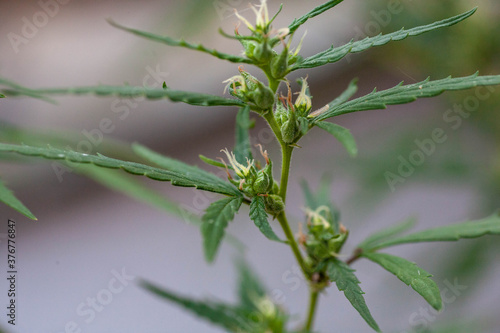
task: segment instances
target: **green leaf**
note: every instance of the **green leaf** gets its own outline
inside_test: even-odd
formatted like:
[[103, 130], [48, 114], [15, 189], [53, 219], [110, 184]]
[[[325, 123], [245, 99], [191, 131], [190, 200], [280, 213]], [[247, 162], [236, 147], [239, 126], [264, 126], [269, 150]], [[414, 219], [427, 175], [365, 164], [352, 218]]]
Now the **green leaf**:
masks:
[[240, 192], [231, 185], [220, 180], [216, 182], [209, 179], [192, 179], [187, 175], [142, 164], [110, 158], [100, 154], [96, 155], [90, 155], [66, 150], [51, 148], [39, 148], [37, 147], [13, 145], [0, 143], [0, 152], [10, 152], [28, 156], [40, 157], [52, 160], [57, 160], [66, 161], [71, 167], [75, 164], [87, 164], [99, 167], [117, 169], [122, 169], [130, 174], [145, 176], [152, 179], [160, 181], [170, 181], [172, 185], [184, 187], [194, 187], [198, 189], [233, 196]]
[[344, 0], [330, 0], [324, 4], [317, 7], [312, 10], [306, 14], [299, 18], [294, 19], [292, 23], [288, 27], [290, 31], [289, 34], [293, 33], [302, 25], [309, 19], [321, 14], [326, 11], [332, 8], [343, 1]]
[[236, 159], [239, 163], [246, 164], [247, 160], [252, 160], [253, 158], [250, 139], [249, 130], [253, 124], [250, 120], [250, 108], [248, 105], [245, 107], [240, 109], [237, 115], [236, 120], [235, 138], [236, 137], [235, 147], [233, 151], [235, 155]]
[[94, 94], [100, 96], [116, 96], [126, 98], [132, 98], [143, 97], [149, 99], [160, 99], [167, 98], [174, 102], [181, 102], [192, 105], [203, 106], [243, 106], [244, 103], [235, 99], [229, 99], [213, 95], [198, 93], [159, 88], [132, 86], [127, 85], [121, 86], [115, 86], [105, 85], [63, 88], [32, 89], [17, 84], [5, 79], [0, 78], [0, 84], [9, 87], [1, 90], [6, 96], [27, 96], [54, 102], [45, 95], [64, 95], [71, 94], [75, 95], [86, 94]]
[[200, 44], [195, 44], [189, 43], [182, 39], [178, 40], [165, 36], [160, 36], [155, 34], [126, 27], [119, 24], [109, 19], [108, 18], [108, 23], [117, 28], [128, 32], [133, 34], [153, 41], [158, 42], [171, 46], [178, 47], [182, 47], [201, 52], [209, 54], [219, 59], [226, 60], [235, 63], [244, 63], [251, 64], [254, 62], [252, 60], [244, 57], [223, 53], [218, 51], [214, 49], [210, 49]]
[[239, 209], [243, 201], [242, 195], [237, 197], [231, 197], [222, 199], [213, 203], [206, 209], [206, 213], [202, 218], [203, 223], [201, 229], [204, 241], [204, 248], [206, 260], [209, 262], [213, 261], [217, 252], [218, 248], [225, 233], [225, 229], [230, 221], [234, 220], [234, 215]]
[[242, 329], [246, 328], [249, 323], [246, 312], [232, 306], [208, 300], [202, 301], [194, 300], [190, 298], [182, 296], [164, 289], [145, 281], [141, 281], [140, 285], [157, 296], [167, 300], [180, 306], [199, 317], [209, 321], [218, 326], [222, 327], [231, 332], [243, 331]]
[[[81, 165], [77, 171], [82, 174], [107, 187], [113, 190], [124, 194], [132, 198], [150, 205], [167, 213], [181, 218], [184, 222], [199, 226], [202, 224], [201, 218], [184, 209], [178, 204], [167, 199], [160, 193], [136, 181], [125, 174], [117, 172], [117, 170], [111, 170], [100, 168], [96, 168], [90, 165]], [[242, 252], [245, 247], [242, 242], [232, 235], [228, 234], [226, 238], [228, 242]]]
[[399, 41], [411, 36], [415, 36], [441, 28], [451, 26], [464, 20], [474, 14], [477, 8], [471, 10], [462, 14], [427, 25], [417, 27], [407, 30], [403, 29], [389, 34], [382, 34], [372, 37], [366, 37], [365, 39], [358, 41], [351, 40], [348, 44], [335, 48], [332, 46], [328, 49], [317, 54], [297, 62], [292, 68], [291, 70], [310, 68], [326, 65], [326, 64], [336, 62], [340, 60], [350, 53], [356, 53], [364, 51], [372, 47], [384, 45], [391, 41]]
[[360, 255], [378, 264], [388, 271], [394, 274], [399, 279], [407, 285], [409, 285], [427, 301], [434, 309], [439, 310], [442, 308], [442, 301], [439, 289], [436, 283], [429, 278], [433, 276], [413, 263], [403, 258], [383, 253], [365, 252]]
[[327, 122], [316, 122], [315, 125], [333, 135], [336, 139], [340, 141], [341, 143], [349, 153], [351, 157], [355, 157], [358, 151], [356, 143], [354, 138], [349, 130], [339, 125]]
[[25, 216], [33, 220], [37, 220], [37, 219], [23, 203], [18, 200], [15, 196], [4, 184], [0, 179], [0, 202], [4, 203], [8, 206], [12, 208]]
[[327, 273], [331, 281], [335, 282], [339, 291], [343, 291], [345, 296], [371, 328], [380, 333], [380, 329], [372, 316], [367, 306], [363, 296], [364, 293], [359, 286], [360, 282], [354, 274], [354, 270], [350, 268], [347, 264], [341, 261], [335, 259], [328, 262]]
[[266, 293], [265, 288], [263, 284], [246, 262], [240, 260], [237, 265], [238, 267], [239, 279], [238, 290], [239, 300], [241, 307], [251, 311], [259, 310], [256, 306], [256, 301], [265, 297], [266, 297]]
[[500, 235], [500, 211], [486, 218], [474, 221], [468, 221], [463, 223], [440, 227], [430, 229], [386, 241], [378, 244], [371, 249], [379, 249], [401, 244], [423, 242], [446, 241], [456, 241], [462, 238], [476, 238], [485, 235]]
[[217, 161], [200, 154], [199, 157], [203, 162], [209, 165], [216, 166], [214, 167], [226, 168], [226, 166], [230, 169], [232, 169], [234, 168], [230, 165], [225, 165], [224, 163]]
[[264, 235], [269, 239], [274, 241], [283, 242], [274, 232], [268, 221], [268, 216], [266, 212], [265, 207], [264, 198], [261, 196], [255, 196], [252, 200], [250, 204], [250, 218]]
[[225, 194], [233, 195], [240, 195], [240, 192], [235, 187], [213, 174], [197, 167], [189, 165], [180, 161], [167, 157], [139, 144], [135, 143], [132, 146], [133, 151], [142, 158], [163, 168], [180, 174], [200, 184], [205, 183], [213, 184], [220, 188], [225, 188]]
[[490, 76], [480, 76], [476, 73], [466, 77], [452, 78], [451, 76], [444, 79], [432, 81], [429, 78], [421, 82], [407, 85], [403, 85], [403, 82], [392, 88], [380, 91], [374, 91], [364, 96], [349, 101], [338, 106], [330, 107], [316, 116], [313, 121], [317, 122], [332, 117], [353, 112], [369, 110], [384, 109], [389, 105], [403, 104], [413, 102], [419, 98], [423, 98], [436, 96], [446, 91], [470, 89], [479, 86], [492, 85], [496, 85], [500, 84], [500, 75]]
[[365, 251], [369, 251], [382, 242], [386, 240], [394, 237], [409, 229], [414, 226], [415, 222], [415, 218], [409, 218], [401, 223], [394, 226], [389, 227], [373, 234], [368, 237], [362, 242], [356, 247]]
[[0, 93], [0, 98], [5, 98], [5, 95], [1, 94]]

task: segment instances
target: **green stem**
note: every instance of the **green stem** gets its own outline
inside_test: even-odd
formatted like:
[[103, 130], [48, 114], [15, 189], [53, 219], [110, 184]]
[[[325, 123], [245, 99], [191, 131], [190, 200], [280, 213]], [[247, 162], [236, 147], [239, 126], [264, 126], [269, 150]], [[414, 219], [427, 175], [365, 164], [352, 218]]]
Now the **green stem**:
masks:
[[303, 258], [302, 254], [296, 241], [293, 233], [289, 225], [285, 212], [284, 211], [279, 214], [277, 218], [285, 234], [290, 246], [299, 265], [305, 277], [310, 281], [310, 276], [308, 267], [305, 262]]
[[287, 144], [285, 143], [281, 143], [282, 151], [282, 170], [280, 184], [280, 196], [281, 196], [284, 203], [286, 202], [287, 188], [288, 181], [291, 162], [292, 153], [293, 151], [293, 147], [291, 147]]
[[314, 317], [318, 301], [319, 292], [317, 290], [311, 289], [310, 295], [310, 299], [307, 320], [305, 325], [304, 330], [308, 332], [312, 330], [313, 326]]

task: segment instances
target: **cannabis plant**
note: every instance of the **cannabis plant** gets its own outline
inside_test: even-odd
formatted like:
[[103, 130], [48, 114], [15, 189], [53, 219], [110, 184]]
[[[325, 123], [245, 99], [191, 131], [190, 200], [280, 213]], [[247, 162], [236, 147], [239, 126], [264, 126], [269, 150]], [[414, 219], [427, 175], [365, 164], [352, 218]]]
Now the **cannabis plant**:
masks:
[[[215, 174], [162, 155], [139, 144], [132, 144], [133, 151], [148, 164], [50, 147], [7, 144], [0, 144], [0, 151], [60, 161], [76, 169], [82, 164], [81, 172], [89, 174], [103, 168], [120, 169], [131, 174], [169, 182], [174, 186], [189, 187], [220, 194], [220, 199], [210, 204], [201, 220], [204, 255], [208, 262], [214, 261], [229, 224], [243, 205], [249, 205], [249, 218], [267, 239], [289, 247], [308, 283], [310, 298], [301, 327], [289, 327], [290, 316], [267, 294], [264, 285], [244, 262], [239, 263], [240, 281], [237, 304], [191, 299], [144, 281], [142, 285], [151, 292], [231, 332], [312, 332], [319, 297], [335, 284], [370, 327], [377, 332], [381, 330], [370, 312], [354, 270], [350, 266], [353, 262], [366, 259], [379, 265], [418, 293], [436, 310], [442, 309], [443, 303], [440, 292], [430, 273], [404, 258], [383, 252], [387, 248], [402, 244], [458, 240], [464, 238], [473, 238], [488, 234], [500, 235], [500, 216], [498, 212], [481, 219], [407, 234], [413, 223], [409, 221], [379, 231], [358, 244], [353, 254], [343, 254], [342, 249], [349, 236], [349, 221], [339, 221], [339, 212], [330, 200], [327, 182], [315, 192], [303, 182], [305, 218], [298, 226], [299, 233], [294, 233], [287, 217], [287, 192], [293, 151], [300, 147], [300, 140], [316, 128], [326, 131], [340, 141], [350, 155], [357, 155], [357, 146], [349, 130], [331, 121], [346, 113], [384, 109], [389, 105], [409, 103], [421, 98], [432, 97], [448, 91], [500, 84], [500, 75], [481, 76], [476, 73], [466, 77], [446, 78], [409, 84], [401, 83], [389, 89], [373, 91], [363, 96], [357, 96], [357, 79], [352, 80], [341, 94], [325, 105], [313, 105], [306, 72], [299, 81], [296, 93], [287, 77], [293, 73], [338, 62], [350, 54], [365, 51], [371, 48], [454, 25], [473, 15], [476, 9], [430, 24], [351, 41], [344, 45], [330, 48], [308, 57], [300, 56], [302, 41], [295, 43], [293, 39], [300, 27], [308, 21], [340, 4], [343, 0], [329, 1], [294, 20], [286, 27], [276, 29], [271, 25], [283, 7], [271, 18], [265, 0], [259, 4], [251, 7], [256, 17], [255, 23], [235, 12], [240, 22], [232, 35], [221, 31], [222, 35], [241, 44], [244, 52], [240, 55], [227, 54], [207, 47], [127, 27], [110, 20], [114, 27], [144, 38], [171, 46], [190, 49], [239, 65], [235, 74], [224, 82], [228, 97], [176, 90], [164, 83], [161, 88], [101, 85], [89, 87], [37, 89], [29, 88], [5, 79], [1, 79], [3, 97], [25, 96], [52, 101], [52, 95], [81, 94], [112, 95], [131, 98], [166, 99], [198, 106], [227, 106], [236, 109], [236, 142], [232, 150], [221, 146], [221, 156], [200, 156], [202, 161], [223, 171], [228, 179], [222, 179]], [[282, 156], [271, 156], [260, 142], [250, 142], [251, 114], [262, 118], [273, 132]], [[0, 182], [0, 200], [30, 218], [36, 217]], [[108, 185], [130, 192], [122, 182], [108, 180]], [[398, 182], [398, 175], [392, 174], [387, 177], [388, 184]], [[263, 81], [254, 76], [254, 70], [260, 70], [267, 79]], [[442, 134], [434, 133], [438, 140]]]

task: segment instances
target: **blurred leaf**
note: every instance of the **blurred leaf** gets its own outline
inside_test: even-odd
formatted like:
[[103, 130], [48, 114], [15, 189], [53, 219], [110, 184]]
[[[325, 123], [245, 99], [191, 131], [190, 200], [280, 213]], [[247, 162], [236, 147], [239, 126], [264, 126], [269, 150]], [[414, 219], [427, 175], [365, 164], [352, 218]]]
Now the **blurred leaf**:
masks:
[[239, 282], [238, 287], [238, 291], [240, 306], [250, 311], [258, 310], [255, 304], [256, 300], [266, 297], [266, 292], [263, 284], [261, 281], [254, 273], [247, 263], [242, 260], [241, 259], [238, 263]]
[[389, 34], [380, 34], [374, 37], [366, 37], [365, 39], [358, 41], [352, 41], [349, 43], [340, 47], [334, 48], [332, 45], [329, 49], [297, 62], [292, 68], [292, 70], [311, 68], [325, 65], [329, 63], [337, 62], [350, 53], [355, 53], [364, 51], [372, 47], [384, 45], [391, 41], [399, 41], [411, 36], [415, 36], [441, 28], [451, 26], [464, 20], [474, 14], [477, 8], [471, 10], [462, 14], [427, 25], [417, 27], [407, 30], [403, 29]]
[[316, 122], [315, 125], [333, 135], [345, 148], [348, 152], [351, 157], [355, 157], [358, 151], [356, 143], [354, 138], [349, 130], [339, 125], [328, 122], [322, 121], [324, 122]]
[[487, 234], [496, 235], [500, 235], [500, 211], [486, 218], [474, 221], [468, 221], [463, 223], [440, 227], [430, 229], [386, 241], [378, 244], [370, 250], [385, 248], [391, 246], [402, 244], [423, 242], [446, 241], [456, 241], [462, 238], [476, 238]]
[[174, 102], [181, 102], [192, 105], [203, 106], [243, 106], [244, 103], [235, 99], [229, 99], [213, 95], [160, 88], [132, 86], [125, 85], [123, 86], [115, 86], [103, 85], [82, 87], [64, 88], [31, 89], [17, 84], [5, 79], [0, 78], [0, 85], [7, 86], [1, 91], [8, 96], [26, 96], [41, 99], [52, 102], [54, 101], [45, 95], [67, 95], [94, 94], [98, 96], [115, 96], [129, 98], [144, 97], [148, 99], [160, 99], [167, 98]]
[[228, 222], [232, 221], [236, 212], [238, 211], [243, 201], [243, 197], [241, 196], [236, 196], [222, 199], [211, 204], [206, 210], [205, 214], [202, 218], [203, 223], [201, 229], [204, 241], [204, 248], [206, 260], [211, 263], [214, 259], [222, 239], [223, 239]]
[[235, 147], [233, 151], [238, 162], [243, 164], [247, 163], [247, 160], [253, 160], [249, 131], [251, 127], [252, 123], [250, 120], [250, 106], [245, 107], [240, 109], [237, 115], [236, 120], [235, 138], [236, 137]]
[[367, 251], [375, 247], [380, 243], [386, 240], [397, 236], [403, 232], [408, 230], [414, 226], [415, 222], [415, 218], [409, 218], [401, 223], [384, 229], [371, 235], [358, 245], [357, 248]]
[[142, 281], [141, 286], [156, 295], [180, 306], [189, 311], [197, 316], [209, 321], [216, 325], [224, 328], [231, 332], [236, 332], [246, 328], [248, 324], [249, 320], [246, 313], [235, 307], [228, 305], [207, 300], [203, 301], [194, 300], [177, 294], [158, 287], [148, 282]]
[[330, 0], [324, 4], [317, 7], [312, 10], [306, 14], [299, 18], [294, 19], [292, 23], [288, 27], [290, 31], [289, 34], [292, 34], [302, 25], [309, 19], [321, 14], [326, 11], [332, 8], [343, 1], [344, 0]]
[[[132, 179], [127, 175], [111, 170], [99, 168], [93, 168], [92, 166], [82, 165], [78, 170], [78, 172], [111, 189], [124, 194], [132, 198], [150, 205], [175, 216], [180, 218], [185, 222], [199, 226], [202, 224], [201, 218], [185, 210], [178, 204], [167, 199], [160, 193]], [[245, 246], [235, 236], [228, 234], [226, 240], [242, 252]]]
[[344, 295], [372, 329], [378, 332], [382, 332], [373, 318], [367, 306], [363, 296], [364, 293], [359, 286], [360, 282], [354, 274], [354, 270], [350, 268], [347, 264], [341, 261], [336, 259], [328, 261], [327, 272], [331, 281], [335, 282], [339, 291], [344, 291]]
[[4, 184], [0, 179], [0, 202], [4, 203], [8, 206], [12, 208], [25, 216], [33, 220], [37, 220], [37, 219], [23, 203], [18, 200], [15, 196]]
[[89, 164], [98, 167], [117, 169], [122, 169], [130, 174], [145, 176], [152, 179], [162, 181], [170, 181], [172, 185], [184, 187], [194, 187], [198, 189], [228, 195], [235, 195], [238, 191], [228, 183], [210, 181], [210, 179], [192, 179], [184, 174], [153, 167], [142, 164], [110, 158], [100, 154], [96, 155], [91, 155], [70, 151], [60, 149], [13, 145], [0, 143], [0, 152], [9, 152], [29, 156], [40, 157], [53, 160], [60, 160], [65, 161], [71, 165], [75, 163], [78, 164]]
[[182, 39], [178, 40], [165, 36], [160, 36], [155, 34], [134, 29], [126, 27], [114, 22], [113, 20], [108, 19], [108, 23], [117, 28], [128, 32], [133, 34], [153, 41], [158, 42], [171, 46], [178, 47], [182, 47], [201, 52], [209, 54], [217, 58], [235, 63], [243, 63], [252, 64], [253, 62], [252, 60], [247, 58], [220, 52], [214, 49], [210, 49], [200, 44], [195, 44], [189, 43]]
[[383, 253], [365, 252], [360, 255], [378, 264], [388, 271], [394, 274], [399, 279], [407, 285], [409, 285], [427, 301], [434, 309], [439, 310], [442, 308], [442, 301], [439, 289], [436, 283], [429, 278], [433, 275], [420, 268], [414, 263], [403, 258]]
[[266, 212], [265, 207], [264, 198], [261, 196], [255, 196], [252, 200], [250, 204], [250, 218], [264, 235], [270, 240], [274, 241], [283, 242], [274, 232], [268, 221], [268, 216]]
[[216, 185], [219, 189], [224, 188], [224, 192], [217, 191], [220, 193], [231, 195], [240, 195], [240, 192], [235, 187], [213, 174], [199, 168], [168, 157], [160, 154], [146, 147], [136, 143], [135, 142], [132, 146], [133, 151], [140, 156], [148, 161], [157, 165], [163, 168], [180, 174], [191, 180], [201, 184], [206, 183]]
[[480, 76], [476, 73], [466, 77], [453, 78], [450, 76], [442, 80], [430, 81], [429, 78], [421, 82], [407, 85], [403, 85], [403, 82], [392, 88], [386, 90], [378, 91], [375, 88], [374, 91], [366, 95], [347, 102], [334, 107], [330, 107], [312, 119], [316, 122], [336, 116], [353, 112], [369, 110], [384, 109], [389, 105], [403, 104], [412, 102], [420, 98], [436, 96], [446, 91], [470, 89], [474, 87], [488, 85], [496, 85], [500, 84], [500, 75], [488, 76]]

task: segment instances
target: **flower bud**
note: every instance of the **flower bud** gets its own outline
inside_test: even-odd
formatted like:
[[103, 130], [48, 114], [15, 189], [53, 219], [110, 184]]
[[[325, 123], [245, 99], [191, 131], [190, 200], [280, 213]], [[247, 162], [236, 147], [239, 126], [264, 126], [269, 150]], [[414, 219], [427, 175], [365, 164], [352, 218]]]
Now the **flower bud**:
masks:
[[288, 69], [288, 47], [285, 46], [283, 50], [280, 55], [275, 55], [272, 60], [271, 65], [271, 72], [272, 76], [276, 79], [280, 79], [284, 77], [287, 73]]
[[253, 54], [253, 58], [258, 62], [266, 64], [270, 62], [271, 58], [273, 55], [273, 51], [269, 45], [268, 46], [267, 40], [265, 40], [259, 44], [256, 45]]
[[280, 195], [271, 194], [267, 196], [266, 195], [264, 202], [265, 202], [266, 210], [271, 215], [275, 216], [281, 213], [284, 209], [285, 205]]
[[258, 173], [258, 174], [253, 184], [253, 190], [258, 194], [264, 194], [269, 192], [272, 188], [273, 181], [271, 177], [270, 179], [267, 173], [266, 174], [263, 170]]
[[282, 124], [281, 128], [282, 140], [286, 143], [293, 143], [298, 133], [298, 125], [294, 112], [290, 112], [289, 115], [289, 119]]

